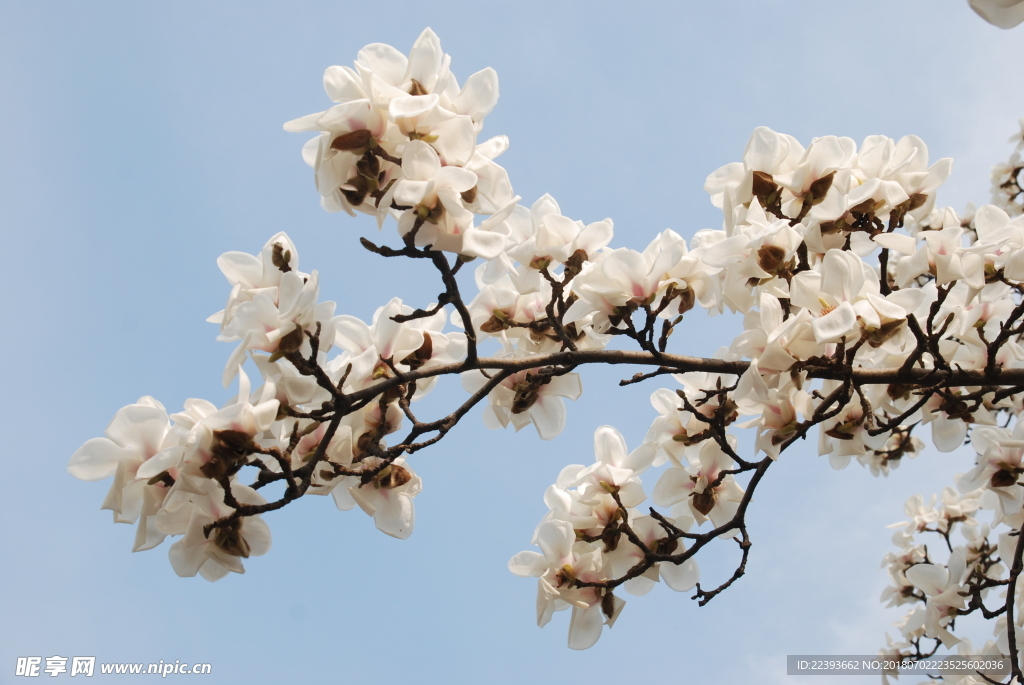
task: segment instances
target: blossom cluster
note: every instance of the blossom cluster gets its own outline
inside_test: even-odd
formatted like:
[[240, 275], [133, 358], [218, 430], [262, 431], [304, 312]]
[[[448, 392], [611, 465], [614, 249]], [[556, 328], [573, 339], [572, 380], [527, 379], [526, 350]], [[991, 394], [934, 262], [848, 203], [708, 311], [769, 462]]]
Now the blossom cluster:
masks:
[[[498, 102], [498, 75], [490, 67], [471, 75], [461, 87], [450, 69], [450, 57], [442, 52], [439, 38], [429, 28], [420, 35], [407, 56], [389, 45], [371, 44], [360, 50], [353, 67], [333, 66], [325, 71], [323, 82], [328, 97], [337, 104], [326, 110], [285, 123], [285, 131], [318, 133], [303, 148], [303, 158], [313, 168], [322, 206], [329, 211], [362, 212], [376, 216], [381, 225], [389, 214], [395, 213], [400, 235], [414, 234], [415, 243], [474, 257], [496, 257], [504, 248], [503, 236], [490, 230], [516, 203], [506, 171], [493, 160], [508, 148], [508, 138], [501, 136], [476, 144], [485, 118]], [[493, 215], [477, 226], [475, 215]]]
[[[582, 583], [602, 583], [608, 579], [623, 576], [644, 559], [644, 549], [655, 550], [662, 554], [680, 554], [686, 551], [680, 539], [671, 534], [672, 529], [688, 531], [695, 521], [684, 507], [672, 513], [672, 528], [664, 527], [652, 516], [642, 514], [637, 508], [646, 498], [640, 475], [654, 463], [658, 448], [649, 441], [629, 453], [624, 438], [611, 426], [601, 426], [594, 434], [595, 463], [589, 466], [571, 465], [564, 468], [543, 496], [549, 511], [535, 530], [533, 542], [542, 552], [523, 551], [509, 561], [509, 569], [517, 575], [538, 577], [537, 620], [540, 626], [546, 625], [554, 612], [572, 608], [569, 632], [569, 646], [574, 649], [588, 649], [599, 639], [603, 625], [612, 626], [626, 603], [609, 588]], [[682, 563], [666, 563], [655, 565], [624, 583], [623, 590], [634, 595], [646, 595], [661, 579], [672, 589], [681, 592], [691, 590], [699, 579], [699, 569], [695, 560], [688, 559]]]
[[[1011, 532], [1022, 527], [1024, 434], [1014, 420], [1023, 409], [1018, 386], [997, 379], [1024, 368], [1024, 221], [1017, 194], [962, 216], [937, 202], [937, 191], [951, 174], [952, 159], [933, 160], [918, 137], [816, 138], [807, 145], [763, 126], [754, 130], [741, 158], [709, 174], [704, 188], [723, 215], [722, 228], [698, 230], [690, 240], [665, 229], [642, 251], [615, 247], [612, 219], [585, 222], [566, 216], [550, 194], [521, 205], [504, 170], [493, 161], [509, 146], [505, 136], [476, 140], [498, 97], [497, 74], [486, 68], [459, 85], [436, 35], [427, 28], [407, 54], [376, 43], [361, 49], [353, 67], [330, 66], [323, 79], [332, 108], [288, 122], [286, 130], [316, 134], [303, 148], [324, 208], [394, 220], [402, 248], [362, 244], [380, 256], [431, 260], [445, 285], [438, 302], [407, 304], [392, 298], [367, 323], [320, 299], [318, 273], [299, 271], [298, 249], [284, 232], [273, 236], [256, 255], [230, 251], [217, 261], [231, 288], [224, 309], [208, 319], [220, 327], [219, 340], [236, 344], [221, 379], [238, 393], [222, 407], [194, 398], [174, 415], [149, 396], [118, 411], [102, 437], [89, 440], [70, 458], [71, 475], [87, 480], [115, 477], [104, 504], [117, 522], [138, 523], [134, 550], [152, 549], [171, 535], [170, 560], [177, 574], [217, 580], [270, 548], [270, 532], [261, 516], [307, 494], [331, 495], [338, 509], [362, 508], [387, 535], [406, 539], [415, 527], [414, 499], [423, 485], [406, 459], [440, 440], [478, 403], [488, 429], [534, 427], [541, 439], [553, 439], [567, 426], [567, 404], [583, 391], [579, 364], [638, 360], [657, 369], [628, 383], [672, 374], [678, 386], [656, 390], [650, 399], [657, 415], [640, 446], [630, 453], [616, 428], [596, 429], [594, 464], [567, 466], [543, 497], [549, 510], [531, 540], [540, 552], [519, 552], [508, 564], [514, 574], [538, 578], [538, 624], [571, 607], [569, 647], [587, 649], [617, 620], [625, 602], [614, 590], [644, 595], [659, 582], [706, 602], [741, 576], [750, 544], [744, 517], [753, 489], [771, 463], [816, 427], [818, 453], [840, 470], [855, 459], [880, 475], [923, 450], [919, 427], [927, 426], [936, 449], [949, 453], [970, 440], [979, 460], [937, 507], [914, 499], [887, 566], [894, 584], [885, 601], [921, 603], [901, 626], [905, 643], [927, 636], [951, 647], [954, 616], [966, 608], [963, 584], [1006, 571]], [[695, 308], [742, 316], [743, 331], [708, 360], [669, 354], [669, 338]], [[734, 539], [744, 554], [736, 574], [714, 590], [701, 589], [695, 553], [717, 539]], [[434, 422], [417, 418], [417, 404], [443, 375], [457, 375], [468, 395], [464, 405]], [[932, 530], [948, 540], [955, 524], [967, 541], [940, 566], [914, 536]], [[642, 508], [647, 469], [661, 469], [650, 499], [669, 513]], [[755, 459], [740, 457], [740, 429], [750, 429]], [[995, 512], [986, 528], [971, 517], [980, 508]], [[619, 341], [640, 348], [628, 358]], [[477, 259], [472, 275], [458, 273]]]

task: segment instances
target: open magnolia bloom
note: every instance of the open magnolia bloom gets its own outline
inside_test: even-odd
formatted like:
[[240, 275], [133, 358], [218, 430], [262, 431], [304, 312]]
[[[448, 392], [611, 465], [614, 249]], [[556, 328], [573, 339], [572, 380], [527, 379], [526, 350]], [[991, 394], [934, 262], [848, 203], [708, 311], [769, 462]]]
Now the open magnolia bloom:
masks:
[[[579, 375], [574, 373], [552, 376], [530, 373], [525, 371], [508, 376], [488, 395], [489, 404], [484, 414], [484, 424], [491, 429], [504, 428], [511, 424], [517, 431], [532, 423], [541, 439], [550, 440], [557, 436], [565, 426], [567, 416], [563, 398], [575, 400], [582, 394], [582, 388]], [[463, 388], [468, 392], [475, 392], [485, 386], [487, 378], [477, 371], [462, 375]]]
[[[271, 544], [269, 526], [259, 517], [241, 517], [208, 532], [206, 527], [232, 514], [235, 509], [226, 505], [223, 489], [211, 481], [198, 481], [188, 489], [181, 485], [169, 496], [168, 511], [172, 511], [174, 505], [178, 505], [177, 518], [188, 513], [188, 522], [183, 532], [176, 526], [169, 527], [169, 532], [185, 535], [170, 548], [169, 555], [172, 566], [179, 576], [194, 576], [198, 573], [210, 581], [220, 580], [230, 572], [245, 573], [241, 559], [266, 554]], [[267, 503], [256, 491], [236, 483], [231, 489], [232, 494], [240, 503], [259, 505]], [[158, 518], [158, 527], [165, 522]]]
[[[655, 503], [661, 506], [670, 506], [682, 502], [688, 504], [693, 517], [700, 524], [710, 519], [714, 527], [718, 528], [733, 518], [744, 493], [732, 475], [723, 475], [722, 472], [733, 468], [735, 464], [715, 441], [706, 441], [701, 449], [697, 463], [688, 468], [673, 467], [666, 470], [654, 489], [653, 496]], [[727, 531], [724, 535], [733, 535]]]
[[[348, 510], [357, 504], [368, 515], [373, 517], [378, 530], [396, 538], [405, 539], [412, 534], [415, 522], [413, 499], [422, 489], [421, 479], [401, 459], [397, 459], [374, 476], [368, 480], [357, 477], [351, 477], [338, 483], [334, 490], [334, 499], [339, 509]], [[361, 462], [366, 469], [382, 464], [379, 458], [368, 457]]]

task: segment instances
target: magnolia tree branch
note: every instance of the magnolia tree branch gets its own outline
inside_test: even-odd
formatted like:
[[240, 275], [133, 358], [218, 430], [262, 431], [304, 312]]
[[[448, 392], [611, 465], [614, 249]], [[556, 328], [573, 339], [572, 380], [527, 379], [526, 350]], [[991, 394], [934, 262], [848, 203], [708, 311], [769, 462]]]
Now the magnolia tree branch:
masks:
[[[569, 646], [587, 649], [619, 618], [626, 593], [642, 595], [661, 582], [705, 605], [745, 575], [752, 545], [750, 503], [769, 466], [817, 430], [817, 451], [839, 470], [855, 459], [881, 475], [922, 451], [922, 429], [942, 452], [970, 444], [978, 454], [973, 468], [944, 493], [941, 506], [912, 497], [887, 565], [889, 604], [913, 606], [889, 652], [918, 660], [956, 644], [957, 617], [975, 613], [998, 624], [986, 653], [1009, 652], [1013, 676], [1021, 677], [1014, 606], [1021, 572], [1024, 454], [1024, 220], [1019, 215], [1020, 166], [1014, 157], [998, 179], [994, 203], [963, 217], [935, 201], [952, 160], [930, 161], [923, 141], [871, 136], [862, 144], [828, 135], [804, 147], [792, 137], [758, 127], [742, 158], [711, 173], [704, 186], [723, 213], [722, 230], [700, 230], [689, 241], [666, 229], [643, 252], [611, 247], [613, 222], [574, 222], [545, 194], [527, 209], [494, 159], [509, 145], [506, 138], [476, 139], [498, 93], [494, 70], [479, 71], [459, 87], [429, 28], [408, 58], [388, 46], [368, 46], [353, 67], [330, 67], [324, 77], [332, 109], [287, 122], [286, 129], [316, 135], [307, 146], [324, 208], [395, 221], [401, 248], [359, 239], [365, 249], [388, 260], [410, 259], [433, 266], [440, 283], [436, 301], [410, 306], [394, 297], [367, 323], [319, 300], [319, 274], [300, 272], [296, 247], [284, 233], [272, 237], [258, 255], [229, 252], [217, 261], [232, 287], [226, 308], [213, 316], [223, 340], [238, 343], [221, 380], [239, 383], [237, 396], [221, 408], [197, 399], [173, 415], [149, 396], [119, 411], [103, 438], [90, 439], [73, 456], [68, 470], [81, 479], [115, 478], [107, 504], [118, 520], [139, 521], [135, 549], [148, 549], [175, 535], [170, 557], [177, 574], [217, 580], [270, 548], [270, 532], [261, 516], [307, 495], [331, 495], [339, 510], [359, 508], [388, 536], [409, 537], [422, 482], [406, 459], [439, 443], [478, 406], [489, 429], [534, 426], [542, 440], [555, 438], [565, 425], [565, 403], [583, 392], [579, 372], [592, 364], [633, 366], [622, 386], [657, 380], [676, 384], [651, 395], [658, 417], [633, 451], [611, 425], [594, 430], [594, 463], [567, 465], [543, 497], [549, 511], [534, 532], [535, 551], [522, 551], [508, 562], [512, 573], [538, 578], [538, 623], [571, 607]], [[702, 330], [692, 319], [699, 309], [743, 314], [743, 332], [710, 358], [668, 352], [674, 334]], [[697, 555], [717, 539], [734, 539], [742, 552], [734, 571], [711, 590], [701, 585]], [[416, 403], [452, 375], [457, 376], [467, 396], [432, 420]], [[939, 534], [948, 560], [933, 558], [916, 534]], [[649, 505], [641, 479], [661, 468]], [[985, 600], [992, 590], [1007, 591], [1003, 605], [991, 610]], [[740, 429], [754, 436], [751, 454], [740, 454]], [[980, 509], [994, 512], [984, 527], [973, 517]], [[254, 389], [246, 367], [263, 383]]]

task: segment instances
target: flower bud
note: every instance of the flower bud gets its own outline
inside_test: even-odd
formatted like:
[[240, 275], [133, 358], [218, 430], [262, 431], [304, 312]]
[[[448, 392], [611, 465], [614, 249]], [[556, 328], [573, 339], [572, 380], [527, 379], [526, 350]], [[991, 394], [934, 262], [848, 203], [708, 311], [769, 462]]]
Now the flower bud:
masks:
[[231, 555], [244, 558], [250, 557], [250, 546], [241, 534], [241, 525], [242, 523], [240, 519], [235, 519], [226, 525], [217, 528], [214, 538], [214, 544], [223, 551]]
[[332, 149], [343, 151], [353, 151], [362, 150], [368, 147], [372, 136], [371, 132], [367, 129], [363, 129], [340, 135], [333, 140], [331, 146]]

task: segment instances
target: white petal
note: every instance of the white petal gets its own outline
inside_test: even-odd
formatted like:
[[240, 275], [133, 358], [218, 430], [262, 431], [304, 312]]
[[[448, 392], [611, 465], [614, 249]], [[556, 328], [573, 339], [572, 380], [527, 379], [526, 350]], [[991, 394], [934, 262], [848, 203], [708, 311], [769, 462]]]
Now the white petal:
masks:
[[667, 562], [660, 562], [659, 567], [660, 575], [668, 587], [675, 591], [682, 592], [688, 591], [694, 587], [700, 578], [699, 568], [695, 560], [691, 558], [685, 562], [678, 565]]
[[132, 459], [134, 455], [133, 451], [123, 448], [106, 438], [94, 438], [89, 440], [84, 444], [72, 455], [68, 467], [68, 472], [73, 476], [81, 480], [92, 481], [100, 480], [113, 475], [117, 468], [119, 461]]
[[585, 609], [573, 606], [569, 632], [568, 645], [571, 649], [578, 650], [588, 649], [596, 643], [600, 637], [604, 619], [600, 603], [598, 603]]
[[517, 554], [509, 560], [508, 565], [509, 570], [514, 574], [523, 577], [539, 577], [549, 568], [549, 564], [543, 555], [530, 551], [524, 551]]

